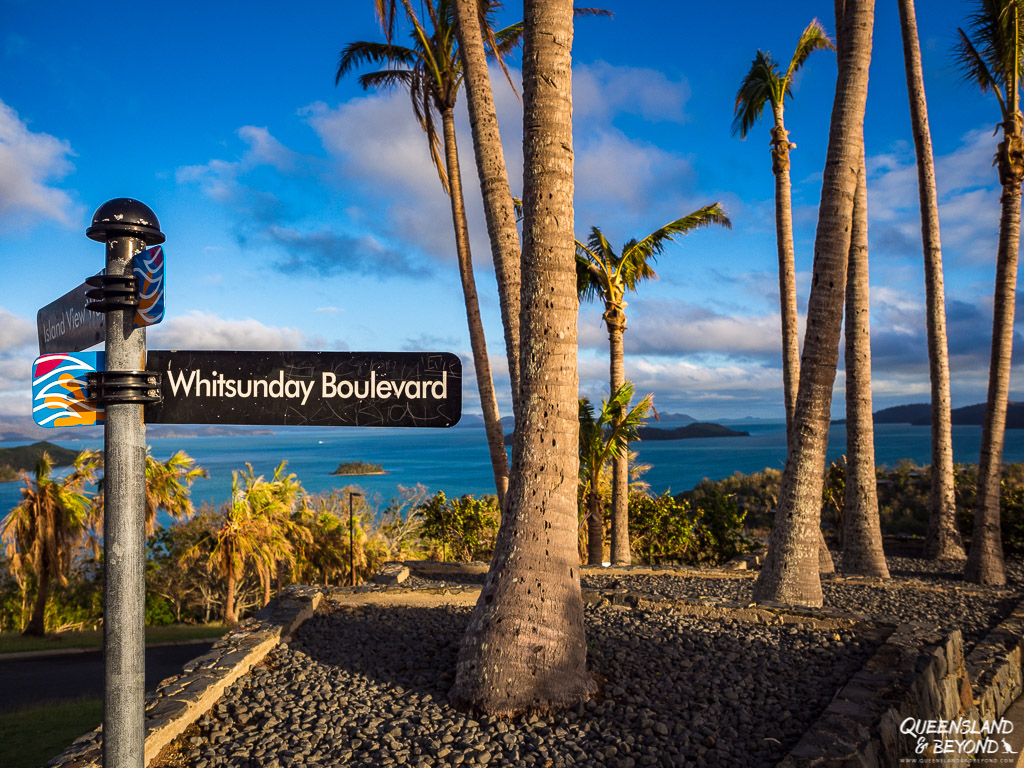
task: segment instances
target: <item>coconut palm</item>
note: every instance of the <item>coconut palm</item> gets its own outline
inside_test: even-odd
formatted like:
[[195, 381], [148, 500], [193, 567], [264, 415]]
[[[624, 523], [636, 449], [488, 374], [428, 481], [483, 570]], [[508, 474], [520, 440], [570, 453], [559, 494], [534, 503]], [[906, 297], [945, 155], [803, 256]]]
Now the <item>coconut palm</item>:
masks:
[[571, 0], [525, 0], [523, 75], [524, 91], [524, 245], [521, 266], [521, 359], [519, 412], [513, 444], [511, 482], [491, 564], [460, 649], [455, 681], [448, 697], [454, 704], [496, 715], [509, 715], [531, 709], [548, 711], [574, 705], [590, 697], [597, 687], [586, 668], [586, 644], [577, 547], [578, 393], [576, 320], [578, 311], [574, 279], [573, 155], [571, 64], [573, 29]]
[[146, 536], [152, 535], [155, 529], [157, 512], [162, 510], [175, 520], [187, 519], [194, 511], [189, 490], [196, 479], [209, 477], [208, 471], [196, 465], [195, 460], [181, 449], [163, 462], [152, 457], [147, 449], [145, 480]]
[[754, 586], [754, 600], [814, 606], [823, 604], [818, 568], [818, 546], [823, 479], [833, 387], [836, 371], [858, 170], [863, 149], [863, 125], [873, 28], [873, 0], [847, 0], [837, 6], [838, 73], [815, 245], [811, 294], [808, 302], [807, 323], [797, 399], [789, 449], [779, 491], [779, 501], [765, 562]]
[[[640, 240], [632, 239], [623, 246], [620, 254], [616, 254], [598, 227], [593, 227], [586, 244], [576, 242], [577, 289], [580, 300], [600, 299], [606, 306], [602, 318], [608, 330], [610, 350], [610, 393], [616, 392], [625, 381], [624, 370], [623, 334], [626, 329], [625, 294], [636, 290], [639, 283], [658, 278], [651, 264], [663, 252], [668, 242], [695, 229], [715, 224], [731, 228], [731, 223], [718, 202], [703, 207], [652, 232]], [[629, 564], [631, 558], [628, 534], [628, 467], [625, 453], [613, 459], [612, 536], [612, 563]]]
[[23, 589], [27, 589], [29, 575], [35, 580], [36, 593], [32, 614], [23, 634], [41, 636], [45, 634], [45, 608], [52, 580], [65, 581], [75, 546], [83, 539], [91, 520], [92, 501], [84, 487], [93, 481], [101, 459], [97, 451], [80, 452], [72, 464], [71, 472], [62, 478], [53, 478], [54, 463], [48, 453], [42, 453], [31, 476], [26, 472], [20, 473], [24, 486], [21, 491], [22, 501], [13, 508], [0, 525], [0, 534], [15, 577]]
[[763, 114], [766, 105], [770, 105], [773, 118], [771, 149], [773, 173], [775, 177], [775, 204], [783, 353], [783, 378], [787, 431], [792, 423], [799, 377], [799, 353], [790, 171], [790, 150], [797, 146], [790, 142], [784, 122], [785, 98], [792, 98], [791, 88], [795, 75], [813, 52], [824, 49], [835, 50], [821, 23], [815, 18], [804, 30], [784, 74], [780, 72], [779, 65], [768, 52], [758, 50], [737, 94], [734, 109], [733, 133], [745, 138]]
[[600, 495], [601, 483], [605, 467], [610, 459], [627, 452], [629, 442], [639, 439], [638, 431], [653, 408], [653, 395], [647, 395], [633, 407], [629, 408], [634, 392], [633, 383], [626, 381], [603, 403], [598, 414], [587, 397], [579, 399], [579, 427], [580, 479], [582, 493], [586, 501], [588, 532], [588, 565], [601, 565], [603, 561], [604, 527], [604, 506]]
[[878, 506], [872, 408], [868, 254], [868, 226], [866, 170], [862, 151], [855, 197], [845, 301], [845, 339], [847, 462], [845, 481], [845, 508], [843, 538], [843, 569], [846, 573], [882, 578], [890, 578], [883, 550]]
[[944, 300], [944, 286], [941, 245], [934, 163], [924, 86], [914, 0], [898, 0], [911, 119], [916, 154], [924, 257], [927, 338], [931, 394], [931, 485], [929, 525], [925, 545], [926, 554], [931, 558], [963, 560], [966, 556], [957, 526], [953, 466], [949, 359]]
[[269, 584], [279, 561], [292, 561], [294, 549], [289, 537], [291, 530], [287, 521], [294, 501], [300, 488], [294, 475], [283, 477], [284, 462], [277, 468], [271, 482], [255, 475], [251, 464], [246, 464], [246, 471], [233, 471], [231, 500], [222, 506], [215, 528], [192, 547], [192, 554], [209, 547], [209, 562], [219, 570], [226, 589], [224, 620], [228, 625], [237, 623], [235, 600], [237, 586], [247, 564], [254, 565], [264, 591], [264, 603], [269, 602]]
[[[409, 92], [415, 117], [426, 135], [431, 158], [442, 186], [450, 199], [455, 236], [456, 251], [466, 308], [470, 338], [497, 495], [501, 504], [508, 484], [508, 463], [480, 313], [473, 270], [455, 132], [454, 109], [463, 78], [450, 0], [427, 0], [425, 6], [433, 31], [429, 34], [410, 4], [405, 4], [406, 14], [413, 27], [410, 46], [361, 41], [348, 44], [341, 52], [336, 73], [336, 82], [356, 68], [365, 64], [384, 65], [386, 69], [361, 75], [358, 82], [364, 89], [401, 87]], [[497, 50], [506, 51], [518, 44], [522, 31], [518, 24], [495, 33]], [[436, 123], [438, 115], [441, 121], [441, 133], [439, 138]]]
[[1024, 179], [1024, 119], [1020, 107], [1020, 80], [1022, 69], [1022, 40], [1021, 17], [1024, 12], [1024, 0], [977, 0], [975, 13], [969, 17], [970, 34], [959, 28], [955, 54], [965, 79], [978, 85], [983, 93], [993, 93], [999, 103], [1003, 141], [997, 147], [996, 160], [1002, 192], [993, 311], [993, 327], [988, 390], [978, 473], [973, 533], [964, 578], [982, 584], [1005, 584], [1000, 527], [1000, 488], [1002, 456], [1012, 351], [1021, 203], [1021, 184]]

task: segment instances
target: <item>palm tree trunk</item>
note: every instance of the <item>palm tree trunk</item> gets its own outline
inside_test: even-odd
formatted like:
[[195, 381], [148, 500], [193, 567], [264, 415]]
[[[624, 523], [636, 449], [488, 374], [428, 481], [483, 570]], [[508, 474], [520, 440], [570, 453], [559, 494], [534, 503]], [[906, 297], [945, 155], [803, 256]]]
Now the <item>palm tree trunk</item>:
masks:
[[454, 0], [453, 7], [463, 71], [476, 162], [482, 194], [485, 216], [495, 269], [510, 377], [513, 414], [517, 411], [519, 383], [520, 244], [487, 63], [475, 0]]
[[846, 378], [847, 462], [842, 566], [845, 573], [882, 578], [890, 578], [883, 551], [878, 508], [874, 445], [871, 382], [871, 368], [866, 170], [862, 153], [855, 200], [846, 290], [845, 358]]
[[31, 618], [23, 633], [24, 635], [41, 637], [45, 635], [45, 609], [51, 581], [50, 568], [45, 565], [40, 570], [37, 580], [37, 590], [33, 606]]
[[1004, 181], [1001, 199], [1001, 213], [993, 312], [993, 332], [988, 393], [979, 464], [973, 534], [965, 570], [965, 579], [980, 584], [1003, 585], [1006, 581], [1002, 550], [1000, 524], [1000, 489], [1003, 449], [1012, 352], [1015, 292], [1020, 228], [1021, 182], [1020, 175], [1002, 172]]
[[874, 0], [836, 0], [839, 69], [825, 166], [801, 371], [789, 451], [780, 487], [779, 502], [766, 559], [754, 587], [754, 600], [820, 607], [822, 596], [818, 567], [821, 498], [832, 395], [837, 363], [857, 172], [863, 147], [863, 123], [872, 41]]
[[459, 269], [463, 290], [474, 365], [499, 507], [504, 510], [504, 501], [509, 481], [507, 456], [486, 345], [486, 340], [482, 323], [473, 271], [456, 141], [453, 109], [447, 108], [442, 111], [443, 130], [446, 164], [450, 187], [450, 197]]
[[[623, 451], [622, 456], [613, 456], [611, 460], [612, 471], [611, 524], [611, 562], [615, 565], [630, 565], [631, 557], [628, 527], [628, 485], [629, 481], [627, 452]], [[618, 390], [624, 382], [624, 360], [623, 335], [626, 328], [625, 314], [620, 309], [614, 310], [610, 308], [603, 314], [609, 332], [610, 358], [610, 396]], [[619, 425], [617, 420], [611, 427], [615, 428]]]
[[482, 710], [490, 715], [509, 715], [531, 709], [550, 710], [570, 706], [588, 698], [597, 688], [587, 669], [577, 542], [578, 394], [573, 186], [572, 87], [571, 82], [572, 0], [526, 0], [524, 52], [524, 240], [522, 279], [520, 418], [514, 439], [511, 484], [491, 566], [460, 649], [455, 683], [448, 697], [454, 704]]
[[226, 592], [224, 614], [224, 620], [226, 625], [231, 626], [237, 624], [237, 616], [235, 611], [237, 575], [229, 560], [227, 569], [225, 574], [226, 578]]
[[783, 105], [779, 104], [775, 109], [775, 126], [772, 131], [772, 147], [773, 171], [775, 178], [775, 201], [782, 342], [783, 353], [782, 362], [787, 435], [791, 429], [796, 403], [800, 366], [798, 321], [795, 276], [795, 252], [793, 234], [789, 149], [796, 145], [790, 144], [783, 120]]
[[908, 92], [917, 163], [922, 230], [927, 313], [927, 336], [931, 390], [931, 490], [929, 526], [925, 544], [926, 556], [936, 559], [964, 559], [966, 555], [956, 523], [956, 514], [952, 450], [950, 382], [944, 299], [944, 283], [936, 184], [915, 11], [913, 0], [899, 0], [899, 6]]
[[597, 478], [592, 478], [587, 497], [588, 501], [588, 565], [602, 565], [604, 550], [604, 512], [597, 486]]

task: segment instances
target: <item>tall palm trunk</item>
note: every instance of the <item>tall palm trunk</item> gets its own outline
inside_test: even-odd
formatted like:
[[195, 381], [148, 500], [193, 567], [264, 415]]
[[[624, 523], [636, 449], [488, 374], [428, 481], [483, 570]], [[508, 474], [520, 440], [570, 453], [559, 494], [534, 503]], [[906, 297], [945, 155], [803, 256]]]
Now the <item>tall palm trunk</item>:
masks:
[[499, 507], [504, 510], [504, 501], [509, 482], [508, 461], [487, 351], [473, 271], [455, 133], [454, 115], [452, 108], [446, 108], [441, 111], [446, 165], [450, 188], [450, 196], [458, 262], [464, 297], [471, 344], [477, 381]]
[[929, 525], [925, 545], [926, 556], [936, 559], [962, 559], [966, 556], [956, 522], [951, 423], [951, 401], [942, 258], [935, 173], [923, 78], [914, 0], [898, 0], [912, 125], [917, 161], [925, 276], [927, 337], [931, 391], [931, 489]]
[[44, 564], [39, 573], [37, 588], [31, 618], [23, 633], [25, 635], [41, 637], [45, 635], [45, 608], [50, 588], [51, 578], [50, 568]]
[[813, 606], [823, 604], [818, 568], [821, 498], [833, 386], [836, 371], [857, 176], [863, 145], [863, 123], [872, 41], [874, 0], [835, 0], [839, 66], [821, 200], [799, 388], [789, 450], [780, 488], [779, 501], [766, 560], [754, 588], [754, 600]]
[[855, 201], [846, 290], [845, 358], [846, 378], [847, 460], [843, 546], [843, 569], [845, 573], [884, 578], [890, 578], [883, 551], [878, 507], [872, 410], [867, 208], [866, 171], [862, 152]]
[[505, 162], [479, 19], [476, 0], [454, 0], [453, 8], [461, 58], [476, 162], [482, 194], [485, 215], [497, 280], [500, 307], [503, 324], [514, 414], [516, 413], [519, 395], [520, 242]]
[[1004, 141], [1000, 144], [997, 159], [1002, 187], [1001, 213], [993, 310], [993, 331], [988, 392], [978, 473], [973, 535], [965, 570], [965, 578], [975, 583], [1001, 585], [1006, 583], [1000, 531], [1000, 488], [1006, 415], [1011, 366], [1017, 268], [1020, 233], [1021, 182], [1024, 177], [1024, 138], [1022, 134], [1022, 119], [1019, 112], [1003, 125]]
[[576, 704], [592, 695], [596, 685], [587, 670], [577, 543], [578, 393], [574, 240], [571, 72], [572, 0], [526, 0], [524, 50], [524, 247], [522, 260], [521, 369], [520, 421], [514, 442], [512, 480], [491, 566], [460, 649], [456, 679], [448, 698], [455, 704], [481, 709], [488, 714], [507, 715], [533, 708], [547, 710]]
[[[793, 424], [800, 373], [799, 338], [795, 272], [795, 251], [793, 235], [790, 167], [789, 151], [797, 145], [789, 142], [784, 123], [784, 103], [772, 104], [775, 125], [772, 131], [772, 153], [775, 188], [777, 245], [779, 265], [780, 307], [783, 359], [783, 376], [787, 439], [788, 443]], [[819, 574], [830, 574], [834, 572], [834, 564], [823, 534], [819, 528]]]
[[793, 235], [789, 150], [795, 146], [788, 141], [788, 134], [784, 125], [784, 106], [780, 103], [774, 107], [775, 126], [772, 130], [772, 147], [773, 171], [775, 178], [775, 199], [777, 246], [779, 267], [780, 308], [783, 356], [782, 360], [787, 436], [791, 428], [795, 410], [800, 368], [798, 322], [795, 273], [795, 253]]
[[597, 484], [597, 478], [591, 478], [591, 484], [587, 496], [588, 535], [587, 540], [588, 565], [602, 565], [604, 552], [604, 512]]
[[[628, 459], [627, 452], [623, 451], [622, 456], [612, 456], [611, 539], [611, 562], [615, 565], [629, 565], [631, 561], [630, 545], [628, 531]], [[610, 396], [620, 388], [624, 382], [624, 359], [623, 336], [626, 326], [626, 317], [621, 308], [606, 304], [604, 319], [608, 330], [610, 354]], [[618, 426], [619, 421], [615, 420], [612, 425], [613, 429]]]
[[231, 626], [235, 625], [238, 621], [236, 613], [236, 584], [238, 576], [234, 567], [229, 560], [227, 569], [225, 573], [226, 589], [224, 616], [225, 625]]

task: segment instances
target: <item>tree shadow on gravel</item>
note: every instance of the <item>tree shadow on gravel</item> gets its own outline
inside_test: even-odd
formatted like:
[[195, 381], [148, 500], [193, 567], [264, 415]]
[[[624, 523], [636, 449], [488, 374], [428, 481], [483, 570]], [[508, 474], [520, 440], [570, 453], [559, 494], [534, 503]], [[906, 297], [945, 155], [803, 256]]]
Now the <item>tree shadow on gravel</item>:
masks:
[[[834, 694], [875, 650], [852, 635], [726, 620], [701, 620], [669, 612], [596, 608], [587, 610], [588, 667], [606, 680], [602, 698], [547, 717], [520, 716], [505, 724], [487, 717], [470, 722], [487, 744], [497, 744], [505, 758], [545, 751], [549, 758], [572, 756], [578, 764], [592, 765], [599, 751], [601, 764], [620, 765], [629, 757], [638, 765], [648, 755], [661, 765], [772, 765], [789, 751], [822, 712]], [[367, 606], [315, 615], [306, 624], [290, 647], [318, 664], [372, 681], [370, 685], [352, 685], [344, 692], [351, 707], [356, 696], [367, 697], [355, 706], [379, 708], [381, 700], [418, 693], [418, 711], [442, 724], [462, 717], [446, 704], [458, 650], [470, 614], [469, 608], [420, 608]], [[426, 745], [431, 734], [409, 731], [404, 738]]]

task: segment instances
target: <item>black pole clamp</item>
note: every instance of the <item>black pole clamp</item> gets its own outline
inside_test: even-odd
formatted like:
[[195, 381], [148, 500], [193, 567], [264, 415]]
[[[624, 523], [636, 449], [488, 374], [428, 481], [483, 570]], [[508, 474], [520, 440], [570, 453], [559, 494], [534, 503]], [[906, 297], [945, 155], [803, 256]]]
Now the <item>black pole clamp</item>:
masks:
[[140, 370], [132, 371], [105, 371], [91, 372], [87, 374], [87, 397], [96, 401], [102, 407], [117, 404], [154, 404], [162, 401], [160, 390], [162, 377], [159, 372]]
[[120, 310], [133, 310], [140, 304], [134, 275], [115, 276], [111, 275], [99, 274], [86, 279], [87, 284], [95, 288], [86, 292], [86, 297], [95, 300], [86, 304], [86, 309], [99, 313], [103, 313]]

